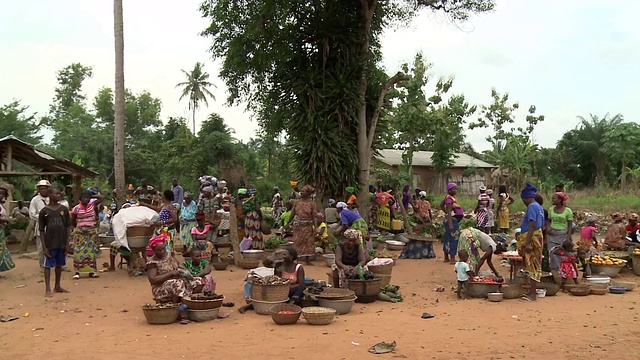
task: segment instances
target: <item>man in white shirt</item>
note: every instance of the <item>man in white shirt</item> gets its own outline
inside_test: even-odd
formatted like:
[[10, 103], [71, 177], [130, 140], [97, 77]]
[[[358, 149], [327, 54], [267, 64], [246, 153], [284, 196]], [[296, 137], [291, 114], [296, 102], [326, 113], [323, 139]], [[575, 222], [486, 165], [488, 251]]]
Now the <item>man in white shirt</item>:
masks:
[[40, 211], [48, 204], [49, 200], [47, 196], [47, 192], [50, 186], [50, 182], [47, 180], [42, 180], [37, 183], [38, 194], [33, 197], [30, 203], [29, 208], [29, 213], [30, 221], [35, 222], [34, 231], [40, 267], [44, 269], [44, 253], [43, 249], [42, 240], [40, 237], [40, 232], [38, 226], [38, 220]]

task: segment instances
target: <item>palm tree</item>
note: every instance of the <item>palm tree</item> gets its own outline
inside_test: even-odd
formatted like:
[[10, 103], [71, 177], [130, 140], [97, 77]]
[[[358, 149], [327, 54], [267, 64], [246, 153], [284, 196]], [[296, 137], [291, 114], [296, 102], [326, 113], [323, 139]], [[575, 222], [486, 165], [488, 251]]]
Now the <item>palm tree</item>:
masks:
[[636, 146], [640, 141], [640, 126], [636, 123], [623, 123], [611, 128], [607, 133], [606, 132], [603, 140], [602, 151], [612, 159], [618, 159], [621, 163], [620, 187], [624, 190], [626, 188], [626, 184], [628, 173], [628, 169], [627, 165], [635, 163], [636, 153]]
[[623, 122], [623, 115], [617, 114], [611, 118], [608, 113], [603, 117], [599, 119], [596, 115], [590, 114], [588, 119], [581, 116], [576, 117], [580, 120], [578, 127], [580, 133], [579, 137], [582, 147], [586, 153], [592, 154], [594, 163], [596, 168], [596, 184], [602, 183], [605, 179], [605, 171], [609, 162], [609, 158], [604, 150], [603, 146], [605, 142], [605, 136], [609, 131]]
[[125, 194], [125, 169], [124, 158], [125, 136], [125, 96], [124, 73], [124, 45], [123, 22], [123, 0], [114, 0], [114, 29], [115, 51], [115, 98], [114, 105], [115, 109], [114, 130], [114, 162], [115, 182], [118, 200], [123, 201]]
[[176, 87], [182, 87], [182, 93], [180, 97], [180, 100], [188, 96], [189, 100], [189, 109], [192, 110], [193, 131], [194, 135], [196, 132], [195, 117], [196, 111], [199, 107], [200, 103], [203, 102], [208, 106], [208, 97], [215, 101], [215, 96], [210, 92], [208, 88], [215, 85], [208, 81], [210, 75], [206, 72], [203, 71], [203, 64], [197, 61], [192, 71], [181, 70], [188, 80], [177, 84]]

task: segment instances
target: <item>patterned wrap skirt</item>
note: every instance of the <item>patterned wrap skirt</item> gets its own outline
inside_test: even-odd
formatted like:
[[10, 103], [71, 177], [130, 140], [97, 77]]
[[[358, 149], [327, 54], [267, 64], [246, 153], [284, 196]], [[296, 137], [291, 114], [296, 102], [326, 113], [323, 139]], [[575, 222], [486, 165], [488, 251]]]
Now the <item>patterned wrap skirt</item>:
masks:
[[96, 259], [100, 252], [100, 245], [98, 242], [98, 229], [95, 227], [76, 227], [73, 232], [72, 236], [73, 252], [73, 263], [76, 272], [83, 273], [97, 273], [97, 264]]

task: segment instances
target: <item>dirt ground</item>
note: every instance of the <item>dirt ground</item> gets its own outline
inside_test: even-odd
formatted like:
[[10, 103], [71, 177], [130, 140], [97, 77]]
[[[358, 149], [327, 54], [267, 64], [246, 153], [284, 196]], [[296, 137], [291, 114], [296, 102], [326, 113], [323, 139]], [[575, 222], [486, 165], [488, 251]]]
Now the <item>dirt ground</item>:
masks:
[[[422, 260], [400, 260], [394, 268], [392, 283], [401, 286], [406, 301], [397, 304], [378, 302], [368, 305], [356, 304], [352, 313], [338, 317], [330, 326], [309, 326], [302, 320], [294, 326], [276, 326], [270, 318], [252, 312], [242, 315], [237, 312], [237, 306], [243, 303], [242, 292], [245, 271], [234, 267], [213, 273], [218, 282], [218, 291], [237, 304], [235, 309], [224, 309], [231, 317], [210, 322], [153, 326], [146, 324], [140, 306], [153, 300], [146, 277], [130, 278], [125, 270], [101, 274], [99, 279], [72, 280], [69, 272], [64, 272], [62, 286], [71, 291], [46, 300], [36, 260], [14, 257], [17, 267], [0, 278], [0, 314], [21, 316], [18, 320], [0, 324], [0, 352], [3, 358], [46, 359], [67, 359], [88, 356], [94, 359], [115, 359], [233, 358], [244, 355], [264, 359], [297, 359], [304, 356], [319, 359], [379, 359], [383, 358], [434, 359], [541, 359], [552, 356], [559, 359], [640, 358], [640, 329], [637, 325], [640, 311], [640, 289], [623, 295], [576, 297], [565, 294], [544, 298], [535, 303], [512, 300], [496, 303], [480, 300], [457, 301], [453, 292], [438, 293], [432, 290], [438, 285], [453, 286], [455, 279], [452, 265], [444, 264], [440, 259]], [[381, 341], [397, 341], [396, 353], [372, 356], [366, 349]], [[305, 268], [307, 276], [326, 280], [327, 268], [319, 261]], [[424, 311], [434, 314], [436, 318], [425, 320], [419, 318]], [[104, 250], [99, 264], [108, 260], [108, 250]], [[635, 281], [633, 274], [626, 272], [622, 277]]]

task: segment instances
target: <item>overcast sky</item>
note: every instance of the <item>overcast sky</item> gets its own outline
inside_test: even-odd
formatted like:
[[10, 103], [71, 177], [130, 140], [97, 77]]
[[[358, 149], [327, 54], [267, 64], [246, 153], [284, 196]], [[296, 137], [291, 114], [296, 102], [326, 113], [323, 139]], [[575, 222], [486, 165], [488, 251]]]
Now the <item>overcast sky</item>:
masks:
[[[455, 75], [453, 92], [465, 94], [472, 104], [489, 104], [492, 86], [501, 92], [509, 92], [512, 100], [520, 102], [522, 110], [518, 119], [524, 121], [525, 111], [532, 103], [547, 120], [536, 129], [535, 138], [543, 147], [553, 146], [564, 132], [577, 126], [576, 115], [622, 113], [627, 121], [639, 121], [640, 109], [631, 101], [638, 98], [637, 85], [640, 81], [640, 33], [635, 22], [640, 9], [640, 1], [626, 0], [601, 1], [583, 0], [499, 0], [496, 13], [479, 16], [460, 26], [453, 25], [443, 17], [424, 12], [409, 27], [385, 32], [383, 40], [384, 65], [389, 74], [395, 73], [403, 62], [411, 61], [417, 51], [422, 51], [433, 65], [434, 77]], [[113, 9], [111, 0], [29, 0], [31, 1], [0, 1], [0, 105], [18, 99], [40, 114], [45, 114], [53, 96], [56, 71], [75, 61], [94, 67], [94, 77], [86, 82], [85, 90], [91, 100], [101, 86], [114, 86]], [[163, 102], [163, 121], [170, 116], [190, 117], [187, 103], [178, 101], [180, 93], [175, 84], [183, 80], [180, 69], [191, 69], [196, 61], [202, 61], [219, 88], [212, 90], [218, 99], [197, 114], [198, 122], [210, 112], [220, 113], [239, 139], [247, 140], [255, 134], [257, 126], [242, 107], [230, 108], [224, 105], [226, 97], [224, 84], [216, 77], [218, 66], [208, 55], [209, 40], [198, 35], [207, 23], [197, 10], [200, 0], [163, 1], [135, 0], [124, 1], [125, 43], [125, 86], [136, 92], [148, 90]], [[486, 131], [478, 130], [467, 134], [477, 151], [486, 149]]]

